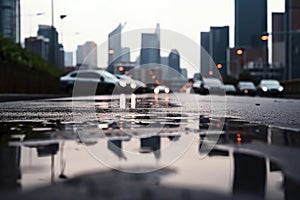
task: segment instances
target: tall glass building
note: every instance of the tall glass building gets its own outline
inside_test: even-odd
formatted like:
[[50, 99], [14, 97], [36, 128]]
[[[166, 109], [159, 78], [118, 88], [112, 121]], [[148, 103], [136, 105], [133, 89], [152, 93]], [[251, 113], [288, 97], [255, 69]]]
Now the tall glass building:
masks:
[[1, 34], [5, 37], [10, 38], [17, 43], [20, 43], [20, 0], [0, 0], [0, 34]]
[[262, 34], [267, 31], [267, 0], [235, 0], [235, 47], [256, 47], [263, 46], [261, 39]]

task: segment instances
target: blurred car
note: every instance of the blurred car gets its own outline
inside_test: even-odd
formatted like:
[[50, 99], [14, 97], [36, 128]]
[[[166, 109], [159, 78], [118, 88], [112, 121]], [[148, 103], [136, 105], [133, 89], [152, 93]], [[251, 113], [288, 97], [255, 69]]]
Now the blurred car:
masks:
[[258, 86], [258, 92], [260, 96], [283, 96], [284, 92], [284, 87], [280, 84], [278, 80], [270, 80], [264, 79], [262, 80], [261, 80]]
[[196, 80], [196, 82], [195, 80], [192, 86], [192, 90], [193, 89], [195, 93], [203, 95], [205, 95], [209, 94], [209, 92], [208, 87], [205, 87], [204, 85], [204, 81], [200, 80]]
[[242, 95], [248, 95], [255, 96], [257, 94], [257, 90], [253, 82], [249, 81], [240, 81], [237, 85], [237, 89], [239, 94]]
[[155, 87], [153, 91], [155, 94], [163, 93], [167, 94], [171, 92], [170, 88], [164, 85], [159, 85]]
[[122, 93], [145, 93], [149, 91], [149, 90], [146, 85], [146, 84], [138, 80], [132, 78], [126, 75], [115, 75], [119, 80], [120, 89]]
[[236, 95], [237, 93], [237, 91], [234, 85], [230, 84], [226, 84], [224, 85], [225, 91], [225, 93], [228, 95]]
[[115, 88], [120, 86], [119, 85], [119, 80], [112, 74], [106, 71], [102, 70], [94, 70], [91, 69], [87, 70], [78, 70], [71, 72], [64, 76], [60, 77], [60, 85], [62, 89], [66, 91], [70, 94], [72, 94], [74, 86], [76, 82], [76, 94], [81, 95], [100, 94], [112, 94]]
[[209, 91], [210, 94], [216, 94], [221, 95], [225, 94], [225, 90], [224, 85], [220, 79], [214, 78], [204, 78], [203, 83], [203, 87], [205, 92], [208, 91]]

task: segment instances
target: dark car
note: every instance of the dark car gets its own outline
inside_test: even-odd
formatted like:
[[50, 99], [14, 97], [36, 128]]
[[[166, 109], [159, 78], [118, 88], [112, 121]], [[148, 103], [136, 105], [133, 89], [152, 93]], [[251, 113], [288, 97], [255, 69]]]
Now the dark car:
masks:
[[234, 85], [230, 84], [225, 84], [224, 86], [226, 94], [229, 95], [236, 95], [237, 93], [237, 91]]
[[237, 86], [238, 93], [241, 95], [246, 95], [255, 96], [257, 94], [257, 90], [253, 82], [247, 81], [242, 81], [238, 83]]
[[258, 92], [260, 96], [278, 96], [282, 97], [284, 93], [284, 87], [280, 84], [278, 80], [269, 80], [263, 79], [265, 80], [261, 80], [258, 86]]
[[214, 78], [204, 78], [203, 82], [203, 86], [205, 89], [205, 90], [209, 91], [209, 94], [211, 94], [224, 95], [225, 94], [225, 90], [224, 85], [220, 79]]
[[60, 77], [60, 85], [62, 89], [66, 91], [70, 94], [74, 93], [73, 92], [74, 84], [75, 86], [76, 94], [79, 95], [103, 94], [112, 94], [115, 89], [120, 87], [119, 84], [119, 80], [112, 74], [106, 71], [102, 70], [79, 70], [68, 73], [67, 75]]
[[193, 89], [195, 93], [205, 95], [209, 94], [209, 92], [208, 87], [204, 87], [204, 81], [200, 80], [196, 80], [192, 85], [192, 89]]

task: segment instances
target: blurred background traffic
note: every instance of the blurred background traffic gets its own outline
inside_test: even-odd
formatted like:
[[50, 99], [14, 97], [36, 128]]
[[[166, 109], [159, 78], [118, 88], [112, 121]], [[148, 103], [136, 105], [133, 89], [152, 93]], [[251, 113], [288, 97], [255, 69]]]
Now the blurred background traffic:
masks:
[[[54, 0], [45, 1], [43, 5], [48, 8], [47, 12], [38, 12], [30, 13], [20, 8], [29, 8], [28, 2], [20, 0], [0, 0], [0, 7], [0, 64], [1, 68], [0, 81], [0, 93], [71, 94], [75, 78], [80, 82], [85, 81], [98, 82], [103, 91], [97, 93], [112, 93], [116, 86], [123, 88], [126, 94], [130, 89], [138, 93], [152, 92], [159, 86], [155, 91], [190, 92], [190, 88], [196, 93], [207, 95], [213, 90], [221, 89], [227, 94], [256, 96], [299, 97], [300, 91], [300, 57], [299, 53], [300, 41], [300, 26], [299, 19], [300, 15], [299, 2], [295, 0], [270, 1], [264, 0], [246, 1], [236, 0], [232, 6], [233, 13], [227, 13], [234, 16], [234, 26], [226, 24], [216, 26], [212, 24], [204, 31], [196, 32], [200, 37], [196, 43], [201, 45], [195, 53], [198, 59], [197, 66], [190, 66], [183, 58], [184, 52], [177, 48], [161, 50], [161, 45], [165, 41], [163, 29], [159, 23], [153, 26], [153, 30], [140, 33], [140, 40], [138, 52], [134, 52], [130, 46], [124, 45], [123, 33], [128, 23], [111, 24], [111, 30], [101, 32], [107, 38], [105, 53], [101, 50], [104, 46], [88, 39], [82, 44], [78, 44], [74, 38], [64, 34], [65, 21], [73, 15], [69, 9], [65, 14], [56, 5], [62, 5]], [[45, 15], [51, 16], [51, 23], [39, 23], [38, 19]], [[79, 69], [89, 71], [91, 77], [77, 77]], [[281, 12], [269, 10], [277, 3], [284, 5]], [[21, 29], [32, 29], [37, 24], [37, 33], [25, 34]], [[70, 37], [76, 50], [67, 50]], [[77, 31], [74, 35], [81, 35]], [[41, 1], [38, 5], [42, 5]]]

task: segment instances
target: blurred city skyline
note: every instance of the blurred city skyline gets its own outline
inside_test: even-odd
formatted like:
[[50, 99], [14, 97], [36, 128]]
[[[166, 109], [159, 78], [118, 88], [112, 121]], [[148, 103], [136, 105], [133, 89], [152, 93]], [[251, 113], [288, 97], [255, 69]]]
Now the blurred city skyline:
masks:
[[[54, 25], [57, 29], [60, 35], [59, 41], [63, 43], [65, 51], [75, 51], [78, 45], [85, 43], [87, 41], [95, 41], [98, 45], [108, 40], [108, 35], [118, 24], [128, 22], [123, 32], [145, 28], [155, 28], [156, 23], [160, 23], [162, 29], [167, 29], [175, 31], [188, 37], [199, 44], [200, 42], [200, 32], [209, 30], [210, 26], [224, 26], [228, 25], [230, 28], [230, 46], [234, 46], [234, 1], [224, 1], [216, 0], [206, 1], [202, 0], [191, 3], [187, 3], [183, 1], [161, 1], [155, 0], [148, 4], [137, 0], [125, 1], [120, 1], [116, 0], [108, 1], [86, 0], [88, 1], [77, 0], [76, 2], [69, 0], [60, 1], [54, 0]], [[21, 41], [24, 42], [24, 38], [37, 35], [38, 24], [44, 24], [51, 25], [51, 0], [21, 0]], [[268, 30], [271, 31], [271, 12], [284, 12], [284, 0], [268, 0]], [[64, 19], [60, 19], [60, 15], [68, 15]], [[42, 15], [37, 13], [43, 13]]]

